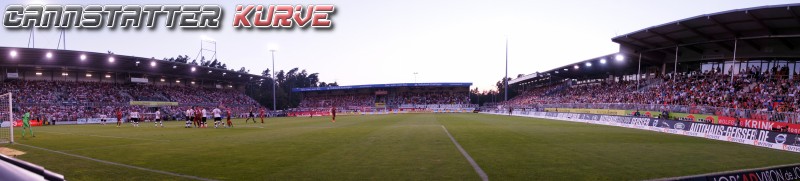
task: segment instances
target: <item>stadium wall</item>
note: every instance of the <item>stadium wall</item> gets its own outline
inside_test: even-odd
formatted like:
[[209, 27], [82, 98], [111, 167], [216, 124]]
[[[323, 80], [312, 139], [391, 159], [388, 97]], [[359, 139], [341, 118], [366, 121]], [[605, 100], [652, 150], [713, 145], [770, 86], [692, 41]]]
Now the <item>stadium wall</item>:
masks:
[[[685, 121], [640, 117], [571, 113], [544, 112], [520, 110], [514, 110], [511, 115], [516, 116], [539, 118], [566, 121], [604, 125], [637, 129], [674, 134], [697, 137], [756, 146], [800, 153], [800, 137], [798, 134], [778, 132], [773, 131], [742, 127]], [[508, 115], [508, 112], [501, 110], [489, 110], [481, 113], [501, 115]]]

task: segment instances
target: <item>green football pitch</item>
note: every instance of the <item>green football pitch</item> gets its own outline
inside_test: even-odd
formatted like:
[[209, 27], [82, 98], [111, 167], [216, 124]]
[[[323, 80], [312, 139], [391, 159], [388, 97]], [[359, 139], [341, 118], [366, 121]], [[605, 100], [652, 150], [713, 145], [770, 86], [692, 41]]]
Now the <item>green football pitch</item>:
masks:
[[142, 123], [140, 127], [105, 125], [68, 125], [35, 127], [36, 138], [21, 138], [20, 129], [16, 129], [15, 138], [18, 144], [1, 145], [25, 152], [17, 157], [62, 174], [69, 180], [190, 180], [197, 179], [224, 180], [481, 180], [479, 176], [446, 133], [445, 128], [488, 176], [489, 180], [636, 180], [680, 176], [794, 163], [800, 163], [800, 154], [706, 139], [624, 128], [531, 118], [465, 113], [461, 114], [415, 114], [364, 116], [342, 116], [333, 124], [329, 117], [268, 119], [265, 124], [234, 120], [235, 128], [227, 129], [183, 129], [183, 122], [169, 122], [165, 128], [156, 128], [150, 123]]

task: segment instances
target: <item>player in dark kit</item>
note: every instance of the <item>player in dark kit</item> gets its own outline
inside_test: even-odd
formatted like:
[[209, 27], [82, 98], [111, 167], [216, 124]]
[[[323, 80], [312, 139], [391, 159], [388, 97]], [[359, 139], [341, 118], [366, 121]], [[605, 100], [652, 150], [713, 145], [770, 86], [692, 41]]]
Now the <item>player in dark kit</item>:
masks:
[[336, 115], [336, 108], [334, 105], [331, 109], [332, 121], [334, 124], [336, 120], [335, 121]]
[[123, 115], [120, 109], [117, 109], [116, 111], [117, 123], [117, 127], [120, 127], [122, 122], [120, 121], [122, 121], [122, 117]]
[[227, 127], [233, 127], [231, 120], [231, 113], [230, 109], [228, 109], [226, 110], [227, 118]]
[[251, 107], [247, 120], [246, 118], [245, 123], [251, 119], [253, 120], [253, 123], [257, 123], [255, 121], [255, 115], [252, 108]]
[[195, 126], [196, 128], [200, 128], [202, 126], [201, 122], [200, 122], [203, 115], [202, 114], [202, 109], [201, 111], [199, 107], [198, 106], [195, 110], [195, 116], [194, 120]]

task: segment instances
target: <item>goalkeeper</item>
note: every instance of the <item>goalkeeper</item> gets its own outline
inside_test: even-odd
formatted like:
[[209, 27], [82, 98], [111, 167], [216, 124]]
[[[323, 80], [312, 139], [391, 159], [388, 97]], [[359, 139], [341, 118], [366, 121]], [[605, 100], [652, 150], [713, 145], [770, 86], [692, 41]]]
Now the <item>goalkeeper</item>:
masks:
[[22, 136], [24, 139], [25, 135], [25, 131], [26, 129], [30, 132], [31, 136], [35, 137], [34, 132], [33, 134], [32, 128], [30, 122], [30, 112], [26, 112], [23, 116], [22, 119], [23, 125]]

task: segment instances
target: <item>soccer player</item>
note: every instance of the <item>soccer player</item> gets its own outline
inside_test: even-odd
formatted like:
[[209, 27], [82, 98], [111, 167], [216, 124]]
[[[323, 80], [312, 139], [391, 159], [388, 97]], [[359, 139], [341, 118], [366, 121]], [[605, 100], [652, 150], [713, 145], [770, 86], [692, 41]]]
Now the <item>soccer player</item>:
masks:
[[194, 117], [195, 126], [196, 128], [200, 128], [202, 125], [200, 121], [203, 116], [200, 107], [196, 107], [194, 111], [195, 115], [194, 114], [195, 118]]
[[204, 108], [203, 107], [201, 111], [202, 113], [201, 124], [201, 128], [206, 128], [207, 126], [207, 119], [209, 116], [209, 115], [206, 109]]
[[264, 124], [265, 110], [266, 109], [262, 108], [261, 107], [260, 112], [261, 123]]
[[226, 112], [227, 112], [227, 127], [233, 127], [231, 120], [231, 110], [228, 108]]
[[123, 115], [120, 109], [119, 108], [116, 110], [117, 122], [117, 127], [120, 127], [122, 123], [122, 117]]
[[163, 123], [161, 119], [161, 114], [159, 110], [156, 110], [154, 119], [155, 121], [154, 120], [155, 125], [153, 126], [158, 127], [160, 125], [162, 127], [164, 127]]
[[256, 124], [255, 120], [255, 116], [253, 112], [253, 110], [251, 107], [247, 120], [246, 118], [245, 123], [252, 118], [254, 124], [255, 122]]
[[184, 127], [188, 128], [191, 128], [192, 124], [194, 118], [193, 117], [194, 114], [192, 109], [190, 106], [190, 108], [186, 110], [185, 114], [186, 118], [186, 126]]
[[212, 111], [212, 113], [214, 117], [215, 128], [218, 128], [218, 126], [222, 126], [221, 123], [222, 118], [221, 115], [221, 111], [220, 109], [215, 107]]
[[35, 137], [34, 132], [33, 134], [32, 128], [30, 124], [30, 112], [25, 112], [22, 118], [23, 124], [22, 136], [24, 139], [25, 135], [25, 130], [27, 129], [30, 133], [32, 137]]
[[331, 108], [332, 122], [335, 123], [336, 113], [336, 107], [334, 106]]
[[132, 125], [135, 127], [139, 127], [139, 121], [140, 116], [138, 110], [137, 110], [134, 108], [130, 114], [130, 120], [132, 121]]
[[99, 115], [100, 119], [102, 125], [106, 125], [106, 121], [107, 115], [105, 114], [100, 113], [102, 114]]

